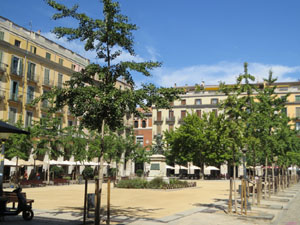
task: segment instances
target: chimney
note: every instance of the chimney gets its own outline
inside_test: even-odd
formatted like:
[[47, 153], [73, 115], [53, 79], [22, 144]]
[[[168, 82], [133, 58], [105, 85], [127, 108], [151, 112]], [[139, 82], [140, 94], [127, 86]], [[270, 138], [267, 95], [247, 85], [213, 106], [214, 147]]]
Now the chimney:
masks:
[[41, 31], [42, 30], [38, 30], [37, 32], [40, 36]]

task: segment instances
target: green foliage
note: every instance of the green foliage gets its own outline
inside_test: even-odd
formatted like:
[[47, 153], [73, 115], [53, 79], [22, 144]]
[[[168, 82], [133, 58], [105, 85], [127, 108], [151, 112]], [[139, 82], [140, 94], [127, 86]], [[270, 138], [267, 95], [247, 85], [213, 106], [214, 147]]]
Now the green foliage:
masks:
[[154, 189], [160, 189], [164, 187], [167, 183], [164, 181], [163, 180], [161, 177], [157, 177], [153, 179], [147, 184], [147, 188]]
[[93, 179], [94, 177], [94, 172], [93, 168], [89, 167], [85, 167], [83, 171], [82, 172], [83, 178], [88, 180], [89, 179]]
[[[9, 138], [5, 143], [5, 157], [9, 158], [10, 159], [14, 157], [17, 157], [21, 159], [26, 160], [28, 159], [33, 145], [32, 136], [33, 138], [32, 132], [30, 135], [20, 134], [12, 134]], [[15, 125], [17, 127], [26, 131], [31, 132], [31, 131], [30, 127], [24, 128], [23, 123], [23, 122], [20, 118]]]
[[51, 165], [50, 171], [54, 173], [54, 177], [57, 178], [62, 178], [62, 176], [64, 172], [63, 168], [62, 167], [54, 166], [56, 165], [52, 166]]
[[142, 176], [144, 172], [142, 169], [138, 169], [136, 172], [136, 174], [138, 177], [142, 177]]
[[117, 185], [118, 188], [133, 188], [142, 189], [147, 187], [147, 183], [149, 183], [145, 180], [140, 178], [137, 178], [135, 179], [121, 180]]

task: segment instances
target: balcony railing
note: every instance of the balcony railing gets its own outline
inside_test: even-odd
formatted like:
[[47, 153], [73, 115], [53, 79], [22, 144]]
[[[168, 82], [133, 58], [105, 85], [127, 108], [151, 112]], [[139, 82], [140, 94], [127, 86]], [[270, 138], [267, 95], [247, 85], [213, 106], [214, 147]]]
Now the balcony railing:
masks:
[[175, 117], [173, 116], [166, 118], [166, 123], [175, 123]]
[[7, 70], [8, 65], [0, 62], [0, 72], [6, 72]]
[[22, 98], [22, 96], [18, 96], [18, 94], [16, 94], [12, 93], [10, 96], [9, 100], [12, 101], [16, 102], [20, 102]]
[[22, 69], [20, 69], [12, 67], [11, 72], [11, 74], [22, 77], [23, 76], [23, 72]]
[[54, 86], [54, 81], [52, 80], [45, 80], [44, 78], [43, 85], [46, 86], [50, 87]]
[[184, 119], [186, 116], [181, 116], [178, 121], [178, 123], [183, 123]]
[[154, 118], [154, 123], [157, 124], [163, 123], [163, 118], [161, 117], [157, 118]]
[[39, 82], [39, 76], [37, 74], [33, 74], [27, 73], [27, 80], [30, 81], [37, 83]]

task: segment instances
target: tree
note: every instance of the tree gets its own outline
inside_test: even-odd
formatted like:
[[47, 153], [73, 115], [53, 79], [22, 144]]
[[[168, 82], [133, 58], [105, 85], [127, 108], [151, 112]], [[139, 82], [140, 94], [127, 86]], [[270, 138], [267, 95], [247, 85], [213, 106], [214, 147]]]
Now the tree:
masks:
[[[87, 16], [86, 14], [77, 12], [78, 5], [69, 8], [52, 0], [47, 0], [48, 4], [59, 12], [53, 15], [53, 19], [61, 19], [67, 17], [77, 20], [79, 24], [77, 28], [59, 27], [54, 28], [54, 32], [59, 38], [66, 37], [70, 40], [79, 39], [84, 42], [86, 51], [96, 51], [98, 58], [105, 62], [101, 65], [92, 63], [81, 71], [73, 74], [65, 89], [55, 90], [57, 98], [56, 105], [59, 108], [64, 105], [68, 105], [71, 112], [76, 116], [80, 116], [82, 125], [91, 130], [95, 130], [101, 133], [101, 138], [104, 139], [104, 128], [106, 124], [112, 132], [123, 125], [124, 114], [129, 113], [140, 114], [136, 109], [138, 105], [143, 108], [150, 107], [154, 103], [168, 107], [163, 103], [172, 101], [181, 91], [177, 89], [163, 89], [157, 90], [151, 85], [143, 85], [141, 89], [135, 91], [133, 88], [135, 84], [130, 72], [135, 71], [146, 76], [150, 76], [150, 70], [161, 65], [161, 63], [151, 61], [138, 63], [133, 61], [117, 62], [118, 57], [125, 51], [131, 55], [135, 55], [133, 47], [134, 42], [132, 32], [137, 29], [136, 25], [128, 23], [128, 18], [120, 13], [119, 3], [111, 0], [103, 0], [103, 19], [94, 19]], [[100, 153], [98, 157], [100, 162], [99, 179], [100, 177], [100, 189], [96, 191], [97, 197], [95, 215], [95, 224], [99, 224], [100, 218], [99, 212], [100, 206], [100, 199], [102, 187], [104, 146], [102, 144]], [[121, 91], [116, 85], [117, 80], [122, 77], [131, 87]]]
[[[31, 135], [19, 134], [12, 134], [6, 142], [6, 145], [5, 156], [10, 159], [14, 157], [18, 158], [17, 159], [16, 164], [16, 169], [17, 181], [19, 178], [18, 161], [19, 159], [28, 160], [31, 151], [33, 147], [32, 134]], [[21, 118], [16, 122], [16, 127], [26, 131], [31, 132], [29, 127], [24, 128], [23, 122]]]
[[61, 124], [62, 126], [62, 120], [60, 115], [53, 114], [53, 113], [48, 112], [42, 115], [45, 115], [38, 121], [34, 121], [34, 124], [32, 128], [32, 134], [36, 139], [34, 154], [43, 156], [46, 155], [48, 156], [47, 177], [47, 182], [50, 183], [50, 160], [58, 157], [63, 154], [62, 148], [63, 144], [61, 139], [62, 129]]

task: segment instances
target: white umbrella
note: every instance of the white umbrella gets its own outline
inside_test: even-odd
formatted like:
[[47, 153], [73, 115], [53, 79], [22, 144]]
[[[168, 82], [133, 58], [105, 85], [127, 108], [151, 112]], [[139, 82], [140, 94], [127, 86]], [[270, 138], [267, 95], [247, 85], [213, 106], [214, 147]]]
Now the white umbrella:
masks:
[[189, 168], [193, 170], [198, 170], [196, 169], [201, 170], [201, 168], [197, 166], [193, 165], [189, 167]]
[[176, 169], [174, 167], [167, 165], [166, 164], [166, 169]]
[[177, 170], [182, 169], [187, 170], [188, 168], [184, 166], [176, 165], [175, 164], [175, 169], [179, 169]]
[[16, 166], [16, 162], [10, 161], [12, 160], [4, 159], [4, 166]]
[[209, 166], [204, 169], [206, 170], [220, 170], [216, 167], [212, 166]]
[[49, 164], [52, 165], [60, 165], [60, 162], [59, 162], [55, 160], [50, 160]]

